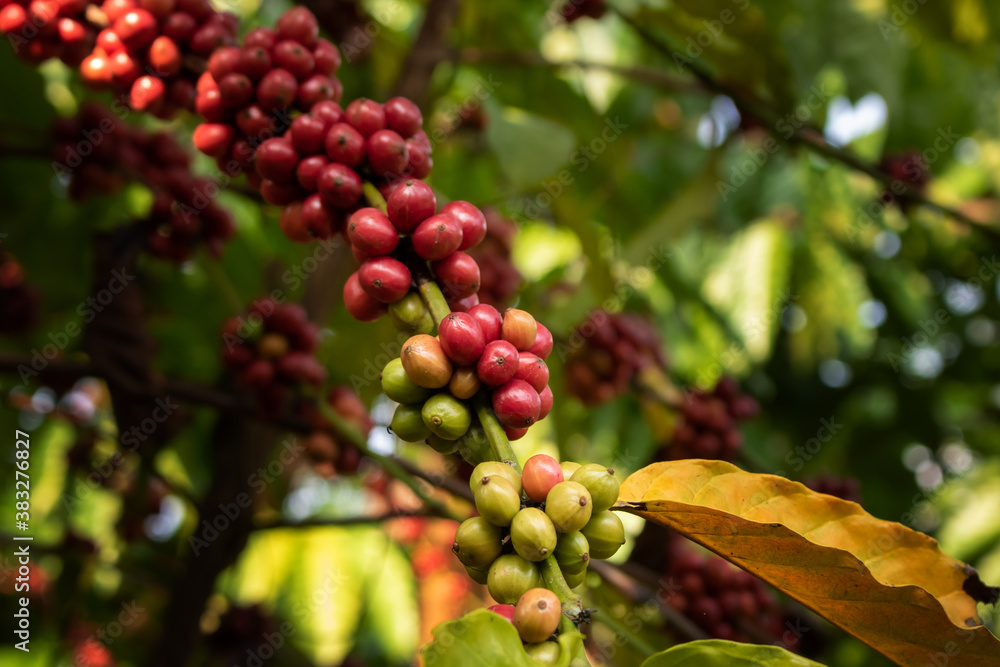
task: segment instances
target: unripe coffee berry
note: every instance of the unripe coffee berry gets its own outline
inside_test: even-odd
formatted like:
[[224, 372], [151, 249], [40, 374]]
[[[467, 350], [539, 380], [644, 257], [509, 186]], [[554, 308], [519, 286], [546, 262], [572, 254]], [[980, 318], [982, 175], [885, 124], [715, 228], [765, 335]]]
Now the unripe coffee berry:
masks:
[[431, 434], [430, 430], [424, 422], [420, 405], [405, 405], [401, 404], [397, 406], [390, 424], [390, 429], [394, 435], [404, 442], [419, 442], [424, 440]]
[[469, 366], [477, 363], [485, 350], [486, 344], [482, 330], [476, 320], [470, 315], [466, 313], [452, 313], [444, 318], [439, 328], [439, 336], [442, 348], [451, 360], [461, 366]]
[[409, 338], [404, 345], [401, 354], [402, 364], [407, 374], [414, 383], [422, 387], [434, 389], [444, 387], [450, 379], [453, 372], [453, 365], [443, 350], [438, 339], [428, 335], [422, 334]]
[[561, 604], [556, 594], [546, 588], [534, 588], [525, 592], [517, 602], [513, 621], [522, 640], [528, 643], [537, 643], [545, 641], [555, 632], [558, 627], [562, 613]]
[[514, 517], [520, 510], [521, 504], [519, 495], [512, 484], [504, 478], [498, 476], [484, 479], [474, 492], [474, 499], [477, 510], [486, 520], [495, 525], [503, 527], [509, 526]]
[[592, 503], [589, 492], [579, 482], [565, 481], [554, 486], [549, 492], [546, 498], [546, 507], [545, 511], [559, 532], [566, 533], [580, 530], [585, 526], [592, 516]]
[[495, 387], [505, 384], [513, 378], [518, 368], [519, 357], [518, 352], [514, 346], [505, 340], [496, 340], [487, 344], [476, 366], [478, 375], [481, 381], [488, 386]]
[[545, 641], [540, 643], [525, 645], [525, 651], [527, 655], [536, 661], [544, 665], [554, 665], [558, 664], [561, 653], [561, 647], [557, 642], [551, 641]]
[[563, 472], [559, 462], [553, 457], [543, 454], [538, 454], [529, 458], [525, 463], [522, 470], [521, 480], [525, 494], [532, 500], [539, 503], [544, 502], [550, 490], [556, 485], [564, 481]]
[[446, 393], [439, 393], [428, 399], [423, 405], [422, 412], [424, 422], [431, 432], [445, 440], [452, 441], [456, 440], [467, 432], [471, 423], [471, 414], [467, 406], [461, 401]]
[[527, 351], [534, 343], [537, 336], [537, 323], [531, 314], [523, 310], [511, 308], [504, 312], [501, 333], [501, 337], [512, 344], [520, 351]]
[[482, 570], [465, 566], [465, 570], [472, 580], [478, 584], [485, 585], [488, 583], [488, 570]]
[[512, 623], [513, 623], [513, 615], [515, 610], [515, 606], [510, 604], [497, 604], [488, 608], [488, 610], [494, 612]]
[[564, 578], [569, 588], [574, 589], [583, 584], [586, 578], [587, 570], [584, 569], [577, 573], [565, 573]]
[[397, 403], [406, 404], [421, 404], [432, 395], [429, 390], [418, 385], [411, 379], [404, 368], [400, 357], [390, 361], [384, 368], [381, 374], [381, 387], [386, 396]]
[[485, 569], [501, 555], [503, 537], [500, 528], [491, 524], [482, 517], [473, 517], [463, 522], [459, 527], [456, 533], [452, 549], [461, 562], [468, 567], [479, 569]]
[[289, 349], [288, 341], [286, 337], [280, 334], [271, 333], [263, 335], [257, 345], [258, 352], [262, 357], [274, 359], [285, 355]]
[[549, 371], [547, 366], [544, 361], [532, 353], [528, 352], [519, 352], [519, 360], [518, 369], [514, 377], [525, 381], [529, 384], [539, 393], [545, 389], [549, 381]]
[[432, 433], [425, 439], [425, 443], [435, 451], [443, 455], [447, 455], [454, 454], [459, 448], [459, 440], [448, 440], [441, 437], [436, 434]]
[[452, 395], [459, 399], [466, 400], [472, 398], [478, 391], [481, 385], [481, 383], [473, 368], [457, 368], [448, 384], [448, 389]]
[[489, 569], [487, 585], [490, 595], [498, 602], [504, 604], [516, 604], [524, 593], [540, 585], [541, 579], [536, 566], [531, 562], [524, 559], [516, 554], [505, 554], [495, 560]]
[[543, 560], [556, 549], [557, 538], [555, 529], [551, 521], [544, 512], [536, 508], [525, 508], [518, 512], [514, 517], [511, 524], [511, 541], [515, 550], [519, 555], [527, 560], [535, 562]]
[[574, 531], [560, 535], [554, 554], [564, 574], [570, 573], [575, 574], [585, 571], [589, 563], [589, 543], [581, 531]]
[[559, 463], [563, 473], [564, 480], [570, 480], [573, 474], [583, 466], [576, 462], [567, 460]]
[[608, 509], [617, 502], [620, 488], [620, 484], [615, 476], [614, 469], [605, 467], [598, 464], [588, 464], [583, 466], [573, 474], [571, 481], [580, 483], [590, 492], [593, 504], [593, 512], [597, 513]]
[[516, 428], [527, 428], [537, 420], [540, 412], [540, 399], [537, 392], [525, 381], [517, 379], [512, 379], [492, 393], [492, 406], [498, 420], [505, 426]]
[[496, 461], [484, 461], [475, 467], [470, 478], [470, 489], [474, 492], [487, 479], [498, 476], [507, 480], [515, 489], [519, 496], [522, 491], [522, 481], [521, 477], [515, 469], [505, 463]]
[[433, 319], [423, 300], [417, 292], [410, 292], [406, 296], [390, 305], [388, 309], [389, 318], [396, 330], [409, 335], [424, 334], [429, 334], [433, 331], [434, 323]]
[[587, 539], [590, 547], [590, 556], [595, 559], [602, 560], [609, 558], [614, 555], [625, 542], [624, 527], [619, 517], [613, 512], [608, 509], [594, 514], [590, 521], [581, 531]]
[[497, 309], [487, 304], [480, 304], [469, 308], [468, 314], [475, 318], [483, 332], [486, 344], [501, 338], [502, 318]]

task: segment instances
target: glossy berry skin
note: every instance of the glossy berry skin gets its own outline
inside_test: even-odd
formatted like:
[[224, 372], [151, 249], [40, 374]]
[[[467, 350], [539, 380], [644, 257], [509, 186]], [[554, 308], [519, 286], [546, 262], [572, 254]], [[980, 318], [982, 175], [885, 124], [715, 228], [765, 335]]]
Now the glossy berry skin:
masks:
[[503, 537], [500, 528], [490, 523], [481, 517], [473, 517], [463, 522], [457, 530], [452, 548], [452, 550], [464, 565], [477, 569], [488, 568], [501, 554]]
[[429, 437], [431, 432], [424, 422], [420, 406], [402, 404], [397, 406], [390, 423], [389, 428], [396, 437], [405, 442], [419, 442]]
[[544, 501], [548, 493], [555, 485], [564, 481], [562, 469], [559, 462], [553, 457], [543, 454], [531, 456], [524, 464], [521, 477], [524, 491], [532, 501], [540, 503]]
[[443, 350], [438, 339], [429, 335], [421, 334], [409, 338], [404, 344], [401, 353], [402, 364], [407, 374], [413, 382], [419, 386], [430, 389], [436, 389], [446, 386], [451, 378], [453, 371], [453, 365]]
[[234, 132], [232, 127], [225, 124], [203, 123], [195, 128], [192, 139], [195, 148], [209, 156], [219, 158], [228, 155], [231, 146], [234, 139]]
[[611, 558], [625, 542], [624, 526], [616, 513], [608, 510], [593, 514], [591, 520], [580, 530], [587, 539], [590, 547], [590, 557], [601, 560]]
[[466, 250], [479, 244], [485, 237], [487, 230], [487, 224], [484, 214], [473, 204], [463, 201], [454, 201], [442, 207], [441, 213], [449, 214], [456, 218], [461, 226], [463, 234], [463, 240], [458, 250]]
[[336, 231], [338, 220], [338, 209], [329, 203], [318, 194], [314, 193], [302, 201], [302, 215], [305, 225], [313, 237], [321, 239], [331, 238]]
[[476, 508], [480, 515], [492, 524], [501, 527], [509, 526], [516, 515], [520, 510], [520, 497], [511, 482], [498, 476], [485, 479], [479, 484], [474, 493], [474, 497]]
[[430, 334], [434, 328], [434, 320], [419, 294], [415, 292], [410, 292], [402, 299], [390, 305], [389, 310], [389, 317], [396, 330], [409, 335]]
[[273, 110], [290, 107], [294, 103], [298, 90], [298, 82], [293, 74], [283, 69], [272, 69], [262, 77], [257, 88], [257, 100], [265, 110]]
[[[554, 486], [547, 495], [545, 512], [552, 521], [558, 532], [567, 533], [583, 529], [591, 518], [593, 509], [589, 492], [579, 482], [565, 481]], [[591, 545], [591, 556], [596, 557], [593, 552], [593, 545]]]
[[534, 562], [543, 560], [556, 549], [557, 539], [555, 529], [551, 521], [544, 512], [536, 508], [528, 508], [523, 509], [514, 516], [510, 528], [511, 541], [515, 550], [522, 558]]
[[520, 351], [527, 351], [534, 343], [537, 336], [537, 324], [533, 316], [526, 311], [512, 308], [508, 308], [504, 313], [501, 333], [501, 337], [511, 343]]
[[445, 318], [439, 328], [439, 336], [442, 348], [452, 361], [460, 366], [468, 366], [476, 363], [482, 355], [486, 346], [482, 331], [475, 319], [465, 313], [452, 313]]
[[582, 532], [574, 531], [560, 536], [554, 553], [555, 557], [564, 573], [577, 574], [584, 572], [589, 564], [589, 544]]
[[560, 658], [562, 649], [558, 643], [554, 641], [544, 641], [544, 642], [533, 644], [526, 644], [524, 648], [527, 655], [534, 660], [543, 665], [557, 665]]
[[264, 142], [258, 147], [256, 155], [257, 173], [263, 178], [279, 183], [286, 183], [294, 180], [300, 157], [293, 144], [290, 140], [282, 138], [272, 138]]
[[395, 228], [386, 216], [377, 209], [366, 207], [354, 212], [350, 217], [347, 227], [348, 238], [354, 247], [370, 256], [378, 256], [390, 254], [398, 245], [399, 237]]
[[367, 144], [363, 135], [356, 129], [346, 122], [337, 122], [331, 126], [325, 139], [325, 147], [327, 154], [332, 161], [352, 167], [359, 167], [365, 160]]
[[323, 198], [338, 208], [343, 209], [349, 209], [358, 203], [363, 193], [363, 184], [357, 173], [349, 167], [341, 164], [332, 163], [325, 166], [319, 173], [317, 180], [317, 188]]
[[522, 640], [528, 643], [540, 643], [549, 638], [557, 630], [561, 616], [561, 604], [555, 593], [544, 588], [534, 588], [525, 592], [519, 600], [515, 608], [514, 623]]
[[329, 164], [329, 160], [323, 155], [313, 155], [300, 161], [296, 169], [296, 179], [300, 186], [306, 190], [312, 192], [318, 192], [319, 173]]
[[480, 304], [469, 308], [468, 314], [475, 318], [483, 331], [486, 343], [501, 339], [502, 318], [498, 310], [492, 306], [487, 304]]
[[390, 178], [404, 174], [409, 160], [409, 156], [405, 141], [399, 134], [391, 130], [379, 130], [371, 135], [367, 141], [368, 167], [377, 175], [386, 178]]
[[345, 120], [366, 138], [385, 128], [386, 124], [385, 112], [381, 104], [369, 99], [361, 98], [351, 102], [345, 110]]
[[593, 512], [597, 513], [608, 509], [617, 502], [620, 489], [620, 485], [615, 476], [614, 469], [596, 464], [588, 464], [583, 466], [573, 474], [571, 481], [581, 483], [590, 493], [593, 504]]
[[525, 381], [517, 379], [512, 379], [494, 391], [492, 395], [492, 407], [502, 425], [514, 428], [527, 428], [537, 421], [540, 410], [540, 399], [537, 392]]
[[283, 13], [276, 23], [277, 38], [287, 40], [293, 40], [308, 48], [312, 48], [318, 39], [319, 26], [315, 16], [306, 7], [295, 7]]
[[480, 485], [484, 483], [484, 479], [496, 476], [502, 477], [511, 483], [519, 496], [522, 490], [522, 485], [521, 476], [510, 466], [502, 462], [492, 461], [486, 461], [476, 465], [470, 478], [470, 488], [474, 493]]
[[453, 441], [463, 436], [468, 430], [471, 423], [471, 414], [465, 403], [446, 393], [439, 393], [428, 399], [424, 404], [421, 411], [423, 420], [432, 433], [447, 441]]
[[513, 617], [515, 609], [515, 606], [510, 604], [499, 604], [488, 607], [488, 610], [493, 612], [508, 620], [509, 622], [513, 623]]
[[385, 312], [385, 306], [370, 296], [361, 286], [357, 271], [349, 277], [344, 286], [343, 297], [346, 310], [357, 320], [363, 322], [371, 322], [380, 318]]
[[432, 269], [446, 298], [450, 300], [457, 300], [473, 295], [478, 291], [480, 283], [480, 273], [479, 266], [473, 258], [464, 252], [455, 252], [444, 259], [432, 263]]
[[554, 399], [551, 387], [547, 386], [539, 393], [540, 403], [540, 411], [538, 419], [541, 420], [545, 418], [550, 412], [552, 408]]
[[541, 579], [536, 566], [532, 563], [515, 554], [505, 554], [496, 559], [489, 568], [487, 585], [489, 592], [493, 599], [502, 604], [515, 604], [525, 592], [540, 585]]
[[421, 404], [431, 396], [431, 391], [418, 385], [408, 376], [399, 357], [390, 361], [384, 368], [380, 377], [381, 388], [388, 398], [398, 403], [405, 404]]
[[384, 256], [366, 260], [358, 271], [358, 277], [363, 289], [380, 302], [388, 304], [397, 301], [405, 296], [409, 290], [412, 280], [411, 273], [405, 264], [391, 257]]
[[554, 341], [551, 332], [542, 324], [536, 321], [537, 334], [534, 342], [528, 350], [544, 361], [551, 353], [554, 345]]
[[419, 224], [413, 233], [412, 240], [414, 251], [423, 259], [431, 261], [443, 260], [458, 249], [462, 241], [462, 231], [456, 219], [449, 215], [439, 214], [428, 218]]
[[532, 386], [533, 389], [540, 394], [548, 384], [549, 380], [549, 371], [545, 362], [530, 352], [519, 352], [519, 365], [514, 377], [525, 381]]
[[291, 122], [290, 134], [292, 142], [297, 150], [304, 155], [313, 155], [324, 151], [325, 139], [328, 127], [327, 122], [322, 118], [308, 112], [297, 117]]
[[492, 387], [498, 387], [512, 380], [517, 370], [519, 357], [516, 348], [507, 341], [497, 340], [487, 344], [477, 364], [477, 374], [484, 385]]
[[411, 101], [403, 97], [396, 97], [387, 101], [384, 105], [384, 113], [387, 127], [403, 137], [410, 137], [420, 130], [423, 122], [422, 115], [418, 107]]
[[473, 368], [457, 368], [448, 384], [449, 392], [458, 399], [466, 400], [472, 398], [479, 390], [481, 383]]
[[409, 233], [415, 230], [419, 224], [434, 214], [436, 206], [436, 198], [431, 188], [424, 181], [414, 180], [408, 180], [395, 189], [387, 199], [387, 209], [389, 218], [400, 232]]

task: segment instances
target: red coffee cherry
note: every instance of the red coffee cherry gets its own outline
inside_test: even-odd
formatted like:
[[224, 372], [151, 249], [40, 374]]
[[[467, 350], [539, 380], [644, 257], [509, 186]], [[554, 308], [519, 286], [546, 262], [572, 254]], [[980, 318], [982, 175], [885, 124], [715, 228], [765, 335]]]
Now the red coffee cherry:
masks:
[[192, 139], [194, 146], [200, 151], [212, 157], [220, 158], [229, 154], [234, 137], [234, 132], [232, 127], [226, 124], [202, 123], [195, 128]]
[[374, 173], [385, 178], [391, 178], [403, 174], [406, 170], [409, 159], [406, 143], [398, 133], [388, 129], [375, 132], [368, 138], [367, 151], [369, 166]]
[[545, 362], [535, 355], [529, 352], [520, 352], [518, 370], [515, 374], [515, 378], [523, 380], [533, 387], [539, 393], [545, 389], [549, 381], [549, 371]]
[[315, 238], [326, 239], [332, 237], [337, 228], [338, 218], [338, 209], [324, 199], [317, 192], [306, 198], [302, 203], [302, 219], [309, 233]]
[[289, 134], [296, 149], [304, 155], [313, 155], [323, 152], [328, 126], [324, 119], [311, 113], [306, 113], [297, 117], [292, 121]]
[[413, 233], [412, 240], [414, 250], [423, 260], [436, 261], [444, 259], [457, 250], [461, 243], [462, 237], [462, 230], [457, 220], [449, 215], [439, 214], [430, 217], [420, 223]]
[[357, 271], [350, 276], [345, 284], [343, 292], [343, 298], [346, 310], [356, 319], [362, 322], [371, 322], [380, 318], [386, 311], [386, 306], [373, 298], [361, 287]]
[[512, 623], [513, 621], [515, 606], [507, 604], [498, 604], [490, 607], [488, 609], [499, 615]]
[[527, 433], [529, 429], [527, 428], [516, 428], [502, 425], [502, 427], [508, 440], [512, 442], [523, 438]]
[[365, 261], [358, 272], [359, 281], [363, 289], [371, 296], [380, 302], [390, 304], [404, 297], [409, 290], [412, 280], [411, 273], [404, 263], [390, 257], [377, 257]]
[[283, 13], [276, 23], [276, 30], [278, 39], [287, 40], [293, 40], [308, 48], [312, 48], [316, 43], [319, 32], [319, 27], [316, 17], [306, 7], [295, 7]]
[[544, 361], [551, 354], [554, 344], [553, 338], [551, 332], [542, 324], [536, 321], [537, 333], [535, 341], [527, 351], [531, 352]]
[[477, 364], [477, 374], [482, 382], [488, 386], [495, 387], [505, 384], [513, 378], [518, 366], [518, 353], [515, 347], [506, 341], [498, 340], [487, 344]]
[[237, 70], [255, 81], [259, 81], [273, 69], [273, 63], [268, 49], [261, 47], [250, 47], [245, 41], [244, 48], [240, 50], [240, 56]]
[[545, 418], [551, 410], [554, 400], [550, 386], [546, 386], [539, 394], [540, 400], [540, 410], [538, 419], [539, 421]]
[[487, 304], [482, 304], [471, 307], [467, 312], [476, 319], [483, 331], [485, 339], [487, 343], [500, 339], [502, 327], [502, 317], [497, 309]]
[[298, 90], [298, 82], [292, 73], [283, 69], [271, 69], [261, 78], [257, 88], [257, 100], [265, 110], [275, 110], [292, 106], [296, 98]]
[[259, 175], [276, 183], [287, 183], [294, 180], [297, 167], [299, 163], [300, 157], [291, 140], [281, 137], [276, 137], [263, 142], [256, 151], [257, 161], [256, 170]]
[[367, 207], [358, 210], [352, 214], [347, 226], [347, 234], [352, 245], [369, 256], [377, 256], [390, 254], [397, 246], [399, 239], [398, 233], [388, 218], [377, 209]]
[[364, 98], [360, 98], [351, 102], [345, 110], [345, 120], [365, 137], [370, 137], [376, 132], [385, 128], [386, 119], [383, 107], [375, 101]]
[[487, 227], [485, 216], [480, 210], [469, 202], [461, 201], [454, 201], [442, 207], [441, 213], [446, 213], [455, 217], [461, 225], [463, 233], [463, 240], [458, 250], [464, 250], [476, 246], [485, 238]]
[[529, 458], [523, 466], [522, 479], [522, 487], [529, 498], [536, 502], [543, 502], [551, 488], [565, 479], [560, 463], [553, 457], [543, 454], [539, 454]]
[[463, 252], [455, 252], [444, 259], [432, 263], [432, 269], [446, 297], [455, 300], [471, 296], [477, 292], [480, 284], [480, 273], [478, 265], [472, 257]]
[[133, 9], [123, 14], [115, 20], [112, 28], [124, 45], [133, 51], [137, 51], [150, 43], [156, 36], [158, 32], [158, 25], [155, 17], [149, 12], [143, 9]]
[[319, 175], [317, 183], [318, 191], [328, 202], [341, 209], [350, 209], [359, 202], [363, 193], [363, 186], [359, 175], [349, 167], [342, 164], [331, 163], [322, 169]]
[[313, 55], [315, 63], [315, 68], [318, 73], [328, 76], [333, 76], [339, 68], [341, 64], [341, 56], [339, 51], [336, 46], [326, 39], [320, 38], [313, 48]]
[[271, 52], [271, 57], [276, 65], [290, 72], [299, 79], [303, 79], [312, 74], [315, 67], [315, 63], [312, 53], [297, 41], [284, 39], [277, 43]]
[[423, 122], [422, 115], [417, 105], [405, 97], [396, 97], [387, 101], [384, 106], [384, 111], [387, 127], [404, 137], [410, 137], [420, 130]]
[[329, 129], [325, 142], [325, 147], [328, 155], [332, 161], [354, 167], [361, 165], [364, 161], [366, 153], [366, 142], [364, 136], [355, 128], [345, 122], [338, 122]]
[[474, 364], [481, 358], [486, 346], [482, 331], [475, 319], [466, 313], [452, 313], [444, 319], [439, 328], [439, 337], [441, 345], [448, 357], [459, 366], [469, 366]]
[[492, 399], [493, 408], [498, 419], [502, 424], [516, 428], [525, 428], [537, 421], [540, 411], [540, 399], [538, 394], [527, 382], [517, 379], [512, 379], [493, 392]]
[[301, 160], [296, 170], [296, 177], [299, 184], [305, 189], [312, 192], [318, 192], [318, 181], [320, 172], [329, 164], [328, 158], [324, 155], [314, 155]]
[[338, 79], [320, 74], [314, 74], [308, 78], [299, 86], [297, 100], [298, 107], [304, 111], [308, 111], [320, 102], [338, 101], [342, 97], [343, 89], [342, 85]]
[[436, 206], [436, 198], [431, 188], [424, 181], [414, 180], [407, 180], [394, 190], [388, 198], [387, 207], [389, 218], [401, 233], [409, 233], [414, 231], [419, 224], [434, 214]]

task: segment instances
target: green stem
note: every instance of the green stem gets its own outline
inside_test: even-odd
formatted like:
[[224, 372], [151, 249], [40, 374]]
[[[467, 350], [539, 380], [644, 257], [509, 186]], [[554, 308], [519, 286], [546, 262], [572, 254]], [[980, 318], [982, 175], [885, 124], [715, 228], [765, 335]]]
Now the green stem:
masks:
[[367, 181], [363, 183], [363, 194], [369, 205], [381, 211], [382, 213], [387, 214], [387, 204], [386, 200], [375, 185]]
[[396, 461], [392, 457], [377, 453], [368, 448], [366, 440], [362, 434], [356, 428], [324, 401], [320, 400], [316, 403], [324, 417], [329, 420], [338, 434], [346, 438], [360, 451], [377, 462], [386, 472], [406, 485], [420, 498], [430, 511], [439, 516], [461, 522], [465, 518], [454, 513], [438, 500], [432, 497], [418, 480], [406, 470]]
[[419, 292], [430, 312], [438, 328], [444, 320], [452, 311], [439, 287], [435, 281], [428, 276], [422, 276], [417, 279]]
[[538, 563], [539, 569], [546, 587], [557, 595], [562, 604], [563, 613], [576, 623], [578, 622], [583, 611], [582, 602], [580, 596], [574, 593], [565, 580], [558, 563], [553, 555], [549, 555], [546, 559]]
[[486, 387], [479, 391], [475, 399], [476, 412], [490, 445], [495, 460], [505, 462], [512, 466], [520, 474], [521, 468], [516, 455], [502, 427], [496, 417], [489, 402], [489, 391]]

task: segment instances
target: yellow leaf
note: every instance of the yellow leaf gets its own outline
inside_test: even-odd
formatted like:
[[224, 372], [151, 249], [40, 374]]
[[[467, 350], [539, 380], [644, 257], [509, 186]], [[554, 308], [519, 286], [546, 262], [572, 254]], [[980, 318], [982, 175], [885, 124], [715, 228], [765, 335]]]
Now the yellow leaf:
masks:
[[777, 476], [748, 473], [721, 461], [688, 460], [653, 464], [631, 475], [622, 486], [618, 507], [676, 531], [765, 580], [901, 665], [947, 665], [951, 667], [995, 667], [1000, 664], [1000, 642], [983, 626], [976, 612], [976, 597], [981, 600], [996, 593], [982, 585], [973, 569], [941, 552], [934, 539], [897, 523], [875, 519], [856, 504], [813, 492], [802, 485]]

